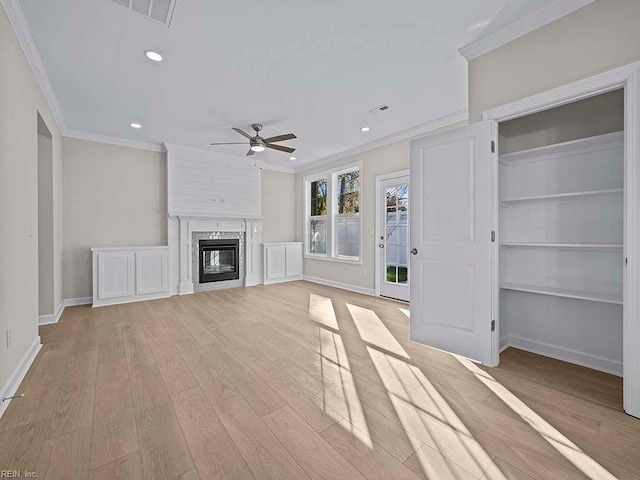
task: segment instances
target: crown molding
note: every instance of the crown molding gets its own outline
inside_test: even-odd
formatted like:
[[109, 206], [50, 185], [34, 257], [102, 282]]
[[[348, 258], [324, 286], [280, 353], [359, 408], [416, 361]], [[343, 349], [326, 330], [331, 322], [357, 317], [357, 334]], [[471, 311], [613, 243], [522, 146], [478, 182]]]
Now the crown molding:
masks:
[[342, 152], [307, 163], [300, 165], [295, 168], [296, 173], [304, 172], [313, 168], [331, 163], [348, 157], [353, 156], [393, 143], [426, 134], [432, 131], [458, 123], [468, 121], [468, 110], [464, 109], [435, 119], [428, 122], [397, 133], [390, 135]]
[[166, 151], [163, 144], [159, 144], [134, 140], [127, 139], [78, 130], [68, 129], [64, 133], [64, 137], [90, 141], [114, 145], [145, 150], [156, 152], [164, 152]]
[[472, 60], [481, 56], [537, 29], [575, 11], [591, 3], [596, 0], [556, 0], [548, 5], [496, 31], [478, 39], [471, 43], [459, 49], [459, 53], [468, 61]]
[[66, 130], [66, 127], [60, 107], [50, 82], [43, 63], [36, 47], [25, 17], [21, 8], [18, 0], [0, 0], [0, 3], [4, 9], [11, 25], [44, 96], [59, 130], [63, 135]]
[[295, 169], [292, 167], [287, 167], [270, 164], [263, 162], [261, 162], [260, 166], [263, 170], [267, 170], [285, 173], [295, 174]]

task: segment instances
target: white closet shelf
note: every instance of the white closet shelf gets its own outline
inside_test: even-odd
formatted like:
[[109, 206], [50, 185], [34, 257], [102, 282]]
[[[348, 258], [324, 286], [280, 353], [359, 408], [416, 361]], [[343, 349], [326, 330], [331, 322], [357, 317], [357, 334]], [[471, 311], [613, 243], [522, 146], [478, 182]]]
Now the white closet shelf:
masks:
[[529, 293], [569, 298], [613, 304], [623, 304], [623, 299], [622, 295], [616, 295], [581, 291], [551, 287], [547, 287], [523, 284], [507, 282], [500, 285], [501, 290], [502, 289], [525, 292]]
[[537, 161], [551, 159], [564, 154], [572, 155], [590, 151], [622, 146], [624, 143], [624, 133], [621, 131], [589, 137], [571, 141], [549, 145], [531, 149], [500, 155], [500, 162], [506, 165], [515, 164], [523, 162]]
[[502, 242], [499, 246], [510, 247], [523, 247], [546, 248], [571, 249], [596, 250], [621, 250], [624, 246], [621, 244], [602, 244], [588, 243], [584, 244], [562, 243], [548, 243], [526, 242]]
[[515, 204], [532, 203], [550, 201], [558, 201], [575, 199], [579, 199], [585, 197], [601, 196], [605, 195], [620, 194], [624, 191], [622, 188], [610, 189], [573, 192], [568, 193], [552, 194], [522, 197], [517, 197], [500, 200], [500, 205], [507, 206]]

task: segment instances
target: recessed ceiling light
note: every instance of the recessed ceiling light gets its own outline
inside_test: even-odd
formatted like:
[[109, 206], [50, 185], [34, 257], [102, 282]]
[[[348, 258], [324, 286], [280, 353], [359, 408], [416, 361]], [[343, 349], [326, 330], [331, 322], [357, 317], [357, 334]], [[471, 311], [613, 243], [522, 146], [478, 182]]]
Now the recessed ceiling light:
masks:
[[296, 158], [295, 156], [291, 156], [290, 159], [291, 160], [293, 161], [297, 159]]
[[163, 59], [162, 55], [154, 51], [148, 50], [144, 52], [144, 53], [147, 58], [155, 62], [161, 62]]
[[131, 123], [130, 126], [135, 129], [139, 129], [142, 128], [142, 125], [138, 123]]
[[361, 133], [362, 132], [366, 132], [370, 131], [370, 127], [364, 126], [360, 128]]

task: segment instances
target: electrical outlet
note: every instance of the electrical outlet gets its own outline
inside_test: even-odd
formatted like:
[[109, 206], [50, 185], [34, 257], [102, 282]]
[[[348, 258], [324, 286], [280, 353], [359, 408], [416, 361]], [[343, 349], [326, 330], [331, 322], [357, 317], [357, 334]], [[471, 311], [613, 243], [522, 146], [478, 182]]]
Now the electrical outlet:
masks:
[[6, 330], [6, 343], [7, 349], [11, 347], [12, 337], [12, 329], [10, 328]]

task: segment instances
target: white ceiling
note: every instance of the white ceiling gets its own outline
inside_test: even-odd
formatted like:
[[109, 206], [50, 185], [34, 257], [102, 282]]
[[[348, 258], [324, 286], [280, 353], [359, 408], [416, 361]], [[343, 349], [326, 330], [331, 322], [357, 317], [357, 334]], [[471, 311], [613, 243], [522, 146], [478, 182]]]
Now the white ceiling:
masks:
[[[249, 129], [252, 122], [264, 123], [264, 136], [293, 132], [300, 138], [286, 143], [297, 148], [295, 162], [287, 154], [269, 151], [255, 155], [267, 163], [285, 167], [296, 167], [467, 109], [467, 64], [457, 49], [549, 4], [553, 0], [324, 0], [315, 3], [302, 0], [178, 0], [170, 29], [107, 0], [19, 0], [62, 111], [67, 128], [145, 142], [172, 143], [241, 156], [247, 152], [247, 146], [208, 147], [210, 142], [243, 141], [230, 127]], [[161, 52], [166, 60], [156, 65], [142, 55], [148, 49]], [[382, 103], [390, 106], [386, 112], [373, 115], [367, 112]], [[141, 122], [142, 130], [131, 130], [130, 122]], [[359, 129], [367, 124], [372, 130], [364, 135]]]

